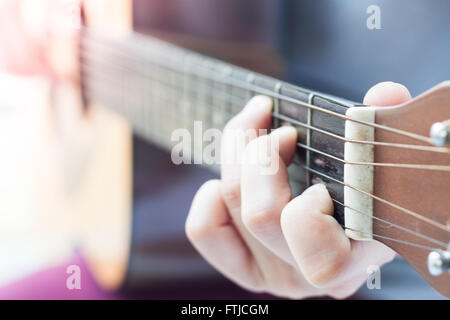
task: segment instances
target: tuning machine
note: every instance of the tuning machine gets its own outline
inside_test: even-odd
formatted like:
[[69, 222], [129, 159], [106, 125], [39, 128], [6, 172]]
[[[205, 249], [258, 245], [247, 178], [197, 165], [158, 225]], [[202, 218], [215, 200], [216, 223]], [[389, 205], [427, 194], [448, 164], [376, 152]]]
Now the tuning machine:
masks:
[[430, 274], [434, 276], [438, 276], [442, 274], [443, 272], [448, 271], [450, 274], [450, 251], [437, 250], [429, 253], [427, 261], [428, 270]]
[[448, 121], [441, 122], [437, 122], [432, 125], [430, 129], [430, 138], [432, 142], [433, 145], [441, 147], [449, 143], [450, 127], [450, 120], [446, 120]]

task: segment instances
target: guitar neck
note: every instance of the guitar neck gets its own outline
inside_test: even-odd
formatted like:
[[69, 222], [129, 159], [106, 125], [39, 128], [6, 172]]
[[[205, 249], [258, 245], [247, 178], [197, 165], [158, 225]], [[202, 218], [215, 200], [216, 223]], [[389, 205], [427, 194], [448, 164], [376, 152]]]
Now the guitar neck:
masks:
[[[320, 94], [208, 57], [184, 49], [154, 38], [134, 33], [118, 38], [110, 38], [96, 34], [90, 30], [85, 29], [82, 36], [81, 47], [81, 66], [83, 91], [87, 101], [100, 103], [113, 109], [128, 120], [136, 134], [170, 151], [176, 142], [171, 140], [174, 130], [182, 128], [189, 131], [195, 140], [195, 126], [201, 124], [201, 131], [213, 128], [222, 129], [233, 116], [238, 113], [252, 96], [262, 94], [273, 98], [274, 103], [273, 118], [273, 129], [289, 123], [299, 130], [299, 146], [293, 163], [289, 169], [291, 183], [294, 196], [300, 193], [310, 184], [321, 181], [325, 182], [335, 202], [335, 215], [339, 222], [343, 223], [344, 210], [343, 205], [343, 186], [337, 182], [342, 181], [344, 174], [343, 163], [333, 158], [344, 158], [344, 142], [328, 134], [324, 134], [321, 130], [341, 137], [345, 137], [345, 120], [322, 111], [344, 115], [347, 109], [354, 105], [349, 102]], [[193, 147], [187, 155], [197, 159], [203, 150]]]

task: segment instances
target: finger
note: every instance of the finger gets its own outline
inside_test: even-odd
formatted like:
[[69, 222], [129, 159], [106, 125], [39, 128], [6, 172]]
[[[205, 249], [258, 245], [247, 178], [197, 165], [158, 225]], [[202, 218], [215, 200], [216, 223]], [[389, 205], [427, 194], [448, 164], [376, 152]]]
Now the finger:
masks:
[[[243, 222], [248, 231], [268, 249], [287, 262], [296, 265], [281, 231], [280, 218], [282, 210], [291, 199], [291, 191], [288, 178], [287, 167], [292, 161], [296, 149], [297, 131], [292, 127], [282, 127], [265, 136], [260, 137], [250, 142], [245, 151], [243, 159], [241, 183], [242, 203], [241, 213]], [[261, 161], [261, 150], [264, 154], [267, 148], [267, 161]]]
[[400, 84], [392, 82], [381, 82], [369, 89], [364, 98], [364, 104], [376, 106], [391, 106], [400, 104], [405, 102], [411, 99], [411, 95], [406, 87]]
[[350, 241], [346, 236], [342, 228], [336, 220], [332, 217], [333, 209], [333, 203], [324, 185], [318, 184], [309, 188], [301, 195], [293, 199], [283, 210], [281, 218], [281, 222], [282, 230], [291, 252], [302, 273], [309, 282], [313, 285], [319, 287], [323, 286], [332, 280], [341, 270], [347, 260], [349, 259], [351, 250]]
[[223, 183], [221, 189], [224, 200], [230, 210], [232, 215], [235, 217], [239, 214], [241, 201], [240, 194], [240, 176], [242, 155], [247, 144], [261, 134], [260, 129], [265, 130], [269, 129], [271, 122], [271, 116], [272, 102], [270, 98], [263, 96], [256, 96], [249, 101], [245, 108], [241, 112], [228, 122], [223, 133], [221, 145], [221, 174]]
[[[333, 211], [333, 206], [331, 198], [325, 188], [321, 186], [313, 186], [288, 204], [282, 214], [281, 221], [282, 229], [292, 253], [306, 279], [312, 284], [319, 287], [336, 287], [335, 291], [347, 293], [357, 287], [356, 283], [367, 277], [366, 270], [369, 265], [380, 265], [394, 258], [394, 253], [382, 244], [375, 241], [364, 242], [358, 241], [352, 241], [346, 237], [343, 229], [331, 215]], [[382, 82], [372, 87], [367, 93], [364, 99], [364, 103], [370, 105], [385, 106], [401, 104], [411, 98], [409, 91], [402, 85], [391, 82]], [[342, 287], [341, 283], [348, 283]]]
[[330, 196], [324, 185], [314, 185], [308, 189], [301, 195], [290, 202], [283, 211], [281, 218], [282, 230], [292, 254], [306, 279], [314, 286], [325, 288], [339, 288], [341, 292], [345, 290], [355, 290], [355, 285], [351, 282], [357, 278], [364, 279], [368, 276], [367, 267], [374, 265], [379, 266], [393, 259], [395, 255], [393, 251], [377, 241], [351, 241], [345, 234], [344, 230], [333, 217], [333, 204]]
[[211, 180], [203, 185], [197, 193], [193, 201], [186, 223], [186, 234], [193, 245], [204, 258], [213, 266], [228, 278], [249, 290], [256, 291], [261, 291], [261, 282], [257, 268], [253, 258], [250, 252], [232, 223], [225, 204], [222, 199], [219, 188], [220, 182], [217, 180]]

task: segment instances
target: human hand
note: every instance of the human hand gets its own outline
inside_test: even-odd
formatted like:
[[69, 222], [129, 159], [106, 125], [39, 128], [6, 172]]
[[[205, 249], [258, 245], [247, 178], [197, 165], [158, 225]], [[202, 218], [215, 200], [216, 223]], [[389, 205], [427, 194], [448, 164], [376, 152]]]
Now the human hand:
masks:
[[77, 64], [76, 39], [78, 35], [81, 0], [2, 0], [0, 4], [0, 70], [19, 75], [47, 75], [65, 76], [76, 73]]
[[[226, 126], [222, 138], [222, 159], [240, 159], [236, 164], [222, 161], [221, 180], [209, 180], [199, 189], [193, 201], [186, 223], [186, 233], [193, 245], [207, 261], [228, 278], [244, 288], [256, 292], [265, 292], [278, 296], [297, 299], [301, 298], [327, 295], [337, 298], [345, 298], [354, 293], [368, 278], [367, 268], [372, 265], [380, 266], [392, 260], [396, 253], [378, 241], [356, 241], [348, 238], [343, 229], [333, 217], [333, 202], [324, 185], [313, 185], [296, 198], [291, 199], [291, 190], [288, 182], [287, 167], [293, 160], [297, 138], [296, 130], [291, 127], [278, 128], [268, 135], [261, 135], [249, 141], [240, 141], [239, 131], [270, 129], [272, 102], [268, 97], [259, 96], [252, 99], [241, 113], [235, 116]], [[390, 82], [385, 82], [376, 85], [369, 90], [364, 99], [364, 104], [382, 106], [396, 105], [411, 99], [410, 94], [404, 86]], [[279, 144], [268, 149], [269, 160], [280, 163], [275, 174], [262, 174], [261, 165], [252, 161], [261, 146], [265, 146], [270, 138], [276, 138]]]

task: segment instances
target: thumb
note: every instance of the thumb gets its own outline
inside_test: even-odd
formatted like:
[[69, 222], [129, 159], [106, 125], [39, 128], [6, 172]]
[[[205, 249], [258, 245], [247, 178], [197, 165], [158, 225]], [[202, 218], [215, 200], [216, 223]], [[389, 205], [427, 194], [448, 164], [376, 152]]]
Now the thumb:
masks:
[[411, 95], [407, 88], [399, 83], [389, 82], [380, 82], [369, 89], [364, 98], [363, 103], [368, 105], [379, 106], [391, 106], [401, 104], [411, 99]]

